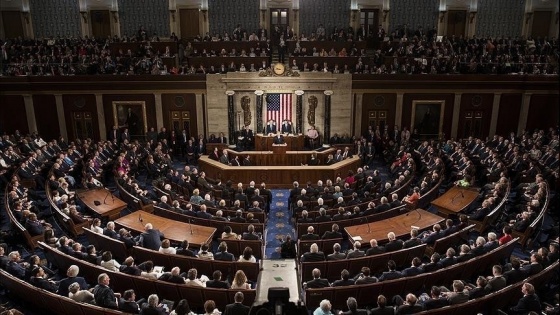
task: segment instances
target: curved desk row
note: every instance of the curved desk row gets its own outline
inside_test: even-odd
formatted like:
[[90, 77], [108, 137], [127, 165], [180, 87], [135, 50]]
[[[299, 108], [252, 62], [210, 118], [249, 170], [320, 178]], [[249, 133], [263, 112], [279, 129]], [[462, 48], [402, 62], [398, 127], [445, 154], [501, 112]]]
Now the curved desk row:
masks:
[[323, 151], [290, 151], [286, 145], [274, 145], [270, 151], [246, 151], [238, 152], [234, 150], [226, 149], [231, 160], [238, 155], [241, 165], [244, 158], [248, 156], [252, 166], [300, 166], [303, 164], [308, 164], [312, 153], [316, 153], [315, 154], [320, 166], [326, 163], [328, 155], [336, 153], [336, 149], [330, 148]]
[[[199, 167], [209, 178], [219, 179], [223, 182], [230, 180], [234, 183], [255, 181], [256, 183], [265, 182], [268, 187], [277, 188], [291, 188], [294, 181], [299, 181], [302, 186], [309, 180], [314, 184], [319, 180], [323, 180], [330, 179], [334, 181], [338, 176], [345, 178], [350, 170], [355, 172], [362, 162], [357, 156], [331, 165], [319, 166], [285, 166], [229, 166], [210, 159], [206, 156], [202, 156], [199, 160]], [[287, 165], [288, 159], [299, 158], [307, 160], [311, 153], [308, 151], [288, 151], [283, 155], [275, 155], [271, 152], [264, 152], [272, 158], [286, 159], [284, 165]]]

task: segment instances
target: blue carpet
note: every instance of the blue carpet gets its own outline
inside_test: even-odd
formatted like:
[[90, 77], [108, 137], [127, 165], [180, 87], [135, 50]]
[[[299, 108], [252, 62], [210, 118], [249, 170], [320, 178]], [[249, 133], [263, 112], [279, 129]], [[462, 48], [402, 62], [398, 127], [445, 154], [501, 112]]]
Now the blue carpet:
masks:
[[295, 230], [290, 220], [289, 206], [288, 202], [289, 194], [289, 189], [272, 189], [272, 197], [266, 230], [266, 240], [265, 257], [272, 259], [280, 259], [280, 246], [287, 234], [290, 234], [293, 238]]

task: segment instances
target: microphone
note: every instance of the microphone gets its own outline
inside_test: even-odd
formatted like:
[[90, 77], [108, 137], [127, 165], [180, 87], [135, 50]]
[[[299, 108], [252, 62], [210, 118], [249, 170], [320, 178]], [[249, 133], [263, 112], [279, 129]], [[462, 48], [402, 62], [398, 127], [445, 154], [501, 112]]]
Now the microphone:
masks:
[[462, 189], [460, 192], [461, 192], [461, 197], [464, 198], [464, 194]]
[[103, 204], [108, 204], [106, 202], [107, 198], [111, 193], [107, 188], [107, 193], [104, 199]]
[[371, 233], [370, 225], [369, 220], [369, 219], [366, 215], [366, 220], [368, 228], [368, 234]]
[[138, 222], [143, 222], [142, 216], [140, 212], [139, 216], [138, 220], [140, 221]]
[[191, 221], [189, 218], [189, 224], [190, 232], [191, 236], [193, 234], [192, 223], [191, 225]]

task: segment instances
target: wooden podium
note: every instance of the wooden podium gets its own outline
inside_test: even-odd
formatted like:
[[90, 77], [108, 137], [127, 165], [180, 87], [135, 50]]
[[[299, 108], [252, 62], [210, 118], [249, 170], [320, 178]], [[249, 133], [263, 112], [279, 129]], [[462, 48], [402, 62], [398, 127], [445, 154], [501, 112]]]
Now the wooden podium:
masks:
[[[298, 151], [303, 149], [304, 143], [304, 135], [284, 135], [284, 140], [287, 147], [285, 151]], [[270, 151], [274, 149], [272, 149], [274, 136], [269, 136], [261, 134], [255, 134], [255, 151]]]
[[285, 143], [283, 144], [272, 144], [272, 148], [273, 154], [282, 154], [282, 155], [286, 154], [287, 149], [288, 145]]
[[447, 216], [452, 214], [456, 214], [461, 211], [468, 207], [478, 196], [478, 190], [474, 189], [464, 188], [455, 186], [453, 187], [441, 196], [433, 201], [432, 204], [439, 212]]

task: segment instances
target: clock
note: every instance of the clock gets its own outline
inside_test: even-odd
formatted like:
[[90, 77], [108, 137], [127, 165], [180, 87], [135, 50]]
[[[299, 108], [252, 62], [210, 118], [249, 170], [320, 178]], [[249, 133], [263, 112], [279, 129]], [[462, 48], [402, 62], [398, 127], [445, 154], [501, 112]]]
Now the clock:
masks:
[[286, 69], [285, 70], [285, 65], [281, 63], [276, 63], [273, 67], [273, 72], [277, 75], [283, 75]]

